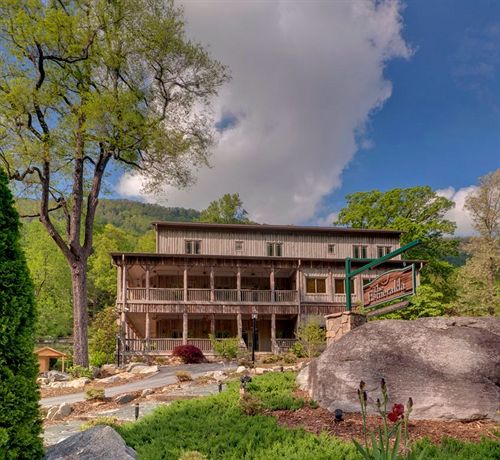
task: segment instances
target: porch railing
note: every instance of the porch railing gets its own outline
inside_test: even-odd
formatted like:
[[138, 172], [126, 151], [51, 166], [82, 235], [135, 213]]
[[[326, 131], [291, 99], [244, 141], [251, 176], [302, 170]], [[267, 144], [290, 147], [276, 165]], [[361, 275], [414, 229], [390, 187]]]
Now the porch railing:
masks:
[[238, 296], [238, 290], [234, 289], [217, 289], [214, 291], [214, 295], [215, 301], [230, 302], [237, 302], [239, 301]]
[[[125, 352], [133, 354], [165, 352], [172, 352], [174, 348], [183, 344], [183, 339], [163, 338], [152, 338], [148, 340], [144, 339], [125, 339]], [[195, 346], [205, 353], [213, 353], [213, 348], [210, 339], [206, 338], [188, 338], [187, 343]], [[223, 341], [227, 339], [219, 339]]]
[[265, 290], [241, 290], [241, 301], [244, 302], [271, 303], [271, 291]]
[[275, 339], [276, 344], [279, 350], [277, 351], [284, 352], [289, 351], [297, 341], [297, 339], [293, 339], [287, 338], [289, 339], [280, 338], [282, 339]]
[[296, 302], [297, 298], [297, 291], [283, 290], [279, 290], [275, 291], [275, 301], [278, 302]]
[[211, 290], [209, 289], [188, 289], [188, 300], [191, 301], [210, 301], [211, 295]]

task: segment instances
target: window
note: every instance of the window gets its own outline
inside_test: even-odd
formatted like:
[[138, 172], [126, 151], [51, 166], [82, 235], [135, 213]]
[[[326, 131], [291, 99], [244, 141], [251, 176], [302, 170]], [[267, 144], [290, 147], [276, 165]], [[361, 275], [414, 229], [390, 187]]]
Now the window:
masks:
[[321, 294], [326, 293], [326, 279], [324, 278], [307, 278], [306, 281], [306, 292], [308, 293]]
[[[335, 293], [338, 294], [345, 294], [345, 279], [336, 278], [334, 281]], [[351, 279], [351, 293], [355, 293], [355, 286], [354, 281], [355, 280]]]
[[331, 255], [335, 254], [335, 244], [328, 244], [328, 254]]
[[235, 244], [235, 249], [237, 252], [241, 252], [243, 249], [243, 241], [236, 241]]
[[188, 254], [200, 254], [201, 252], [201, 241], [199, 240], [185, 240], [185, 253]]
[[267, 243], [267, 256], [271, 256], [269, 257], [275, 256], [279, 257], [282, 256], [282, 243]]
[[379, 258], [384, 256], [390, 253], [392, 249], [392, 247], [390, 246], [377, 246], [377, 257]]
[[366, 259], [367, 257], [368, 247], [364, 245], [353, 245], [353, 257], [357, 259]]

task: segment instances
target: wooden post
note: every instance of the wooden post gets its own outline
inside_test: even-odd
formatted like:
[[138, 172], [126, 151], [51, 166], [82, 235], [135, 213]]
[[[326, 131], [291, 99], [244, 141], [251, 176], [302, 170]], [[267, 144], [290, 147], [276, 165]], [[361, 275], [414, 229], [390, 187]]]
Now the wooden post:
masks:
[[187, 266], [184, 267], [183, 278], [183, 290], [184, 288], [183, 296], [184, 302], [187, 302], [188, 300], [188, 270]]
[[273, 312], [271, 315], [271, 349], [272, 353], [276, 353], [277, 352], [276, 347], [276, 314]]
[[150, 299], [150, 269], [148, 265], [146, 268], [146, 300], [149, 301]]
[[183, 342], [183, 345], [186, 345], [188, 342], [188, 314], [189, 313], [185, 312], [183, 314], [183, 334], [182, 338]]
[[270, 276], [270, 280], [271, 298], [271, 302], [275, 302], [275, 275], [274, 266], [271, 270]]
[[242, 337], [242, 317], [241, 312], [240, 310], [237, 314], [237, 336], [241, 343]]
[[299, 266], [297, 267], [296, 276], [296, 281], [297, 297], [298, 303], [297, 318], [296, 329], [300, 328], [301, 316], [301, 306], [302, 294], [301, 283], [301, 279], [300, 260], [299, 262]]
[[211, 290], [210, 295], [210, 299], [212, 302], [215, 301], [215, 281], [214, 268], [212, 265], [210, 268], [210, 288]]
[[241, 300], [241, 269], [239, 265], [237, 268], [237, 301], [240, 302]]
[[146, 312], [145, 325], [145, 338], [148, 342], [150, 338], [150, 315], [149, 311]]
[[331, 269], [328, 270], [327, 287], [328, 291], [330, 295], [330, 300], [333, 304], [334, 300], [334, 291], [333, 287], [332, 274]]
[[215, 314], [212, 314], [211, 319], [210, 327], [211, 335], [215, 337]]

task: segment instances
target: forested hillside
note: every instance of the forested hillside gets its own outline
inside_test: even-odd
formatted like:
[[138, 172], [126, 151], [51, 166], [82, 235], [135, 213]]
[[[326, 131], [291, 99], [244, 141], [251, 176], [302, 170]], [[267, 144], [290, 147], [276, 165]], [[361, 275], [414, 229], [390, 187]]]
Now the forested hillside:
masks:
[[[88, 271], [89, 310], [91, 315], [105, 307], [114, 303], [116, 292], [116, 273], [109, 256], [109, 252], [118, 251], [141, 252], [155, 252], [155, 238], [151, 222], [168, 220], [179, 221], [192, 221], [198, 218], [200, 214], [197, 210], [174, 207], [168, 208], [156, 205], [124, 200], [116, 200], [102, 199], [99, 204], [94, 232], [94, 254], [89, 258]], [[27, 217], [23, 219], [22, 236], [22, 244], [26, 255], [29, 268], [34, 282], [38, 313], [37, 336], [42, 337], [58, 337], [70, 335], [72, 327], [71, 278], [66, 260], [43, 226], [36, 217]], [[19, 199], [16, 204], [20, 215], [36, 216], [38, 202], [26, 199]], [[51, 216], [57, 227], [63, 226], [60, 211], [54, 211]]]

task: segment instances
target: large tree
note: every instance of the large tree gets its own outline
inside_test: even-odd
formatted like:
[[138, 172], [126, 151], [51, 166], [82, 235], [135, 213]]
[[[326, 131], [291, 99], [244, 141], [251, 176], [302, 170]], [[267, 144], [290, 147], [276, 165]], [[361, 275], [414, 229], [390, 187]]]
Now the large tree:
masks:
[[465, 248], [470, 255], [464, 266], [460, 268], [457, 278], [457, 286], [458, 296], [454, 309], [458, 313], [470, 315], [500, 315], [500, 168], [480, 179], [479, 188], [467, 196], [465, 207], [470, 213], [477, 236], [472, 237]]
[[[106, 174], [115, 174], [120, 170], [135, 170], [141, 173], [147, 189], [154, 191], [167, 184], [182, 186], [190, 182], [192, 166], [205, 163], [213, 139], [210, 116], [210, 101], [227, 77], [226, 67], [211, 58], [201, 45], [190, 41], [185, 37], [182, 11], [169, 0], [63, 0], [55, 1], [33, 0], [0, 0], [0, 160], [12, 181], [16, 181], [23, 192], [39, 199], [39, 218], [67, 260], [71, 271], [74, 319], [74, 358], [76, 364], [88, 366], [87, 322], [87, 262], [93, 247], [93, 227], [98, 201]], [[51, 218], [51, 210], [61, 208], [65, 217], [64, 231], [58, 230]]]
[[230, 224], [234, 223], [239, 224], [247, 224], [252, 223], [248, 218], [247, 212], [243, 207], [243, 203], [238, 193], [232, 194], [229, 193], [222, 196], [220, 199], [212, 201], [207, 208], [200, 213], [199, 221], [201, 222]]
[[395, 189], [384, 192], [376, 190], [351, 194], [346, 196], [347, 206], [340, 211], [336, 225], [348, 225], [355, 228], [396, 229], [404, 232], [401, 236], [401, 246], [417, 239], [421, 239], [423, 243], [407, 253], [404, 257], [427, 260], [427, 264], [423, 272], [425, 278], [438, 286], [440, 290], [446, 292], [448, 283], [447, 279], [453, 268], [445, 259], [449, 256], [456, 253], [457, 241], [449, 237], [455, 232], [456, 224], [445, 218], [445, 214], [454, 206], [453, 201], [438, 195], [429, 186], [419, 186], [403, 189]]
[[5, 172], [0, 167], [0, 459], [37, 459], [43, 456], [41, 433], [41, 424], [38, 405], [39, 394], [36, 382], [38, 367], [34, 353], [34, 332], [36, 317], [33, 286], [25, 259], [20, 247], [20, 225], [18, 215], [15, 209]]

